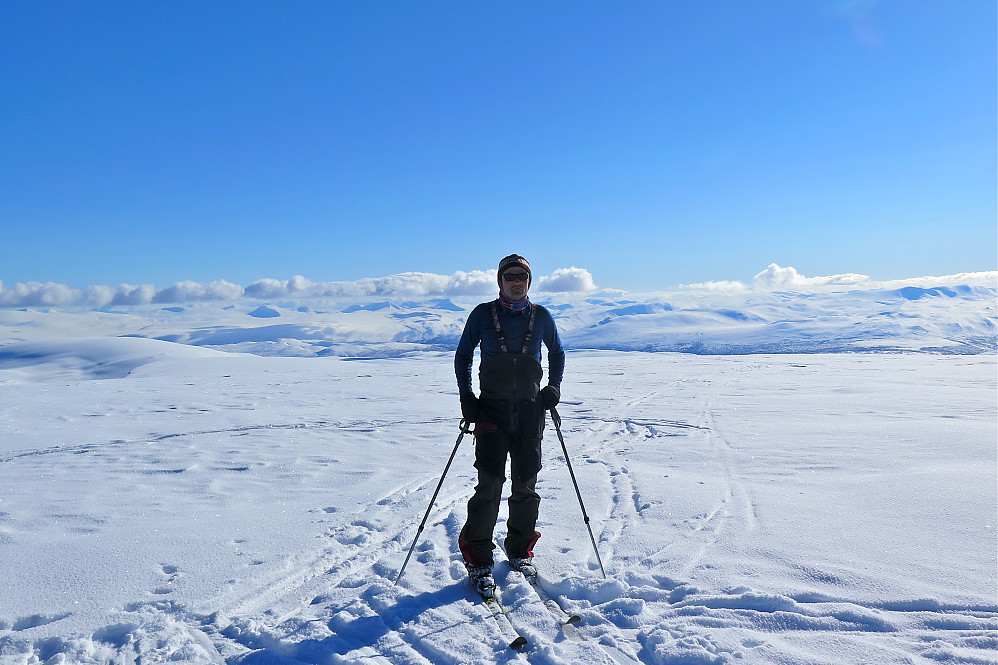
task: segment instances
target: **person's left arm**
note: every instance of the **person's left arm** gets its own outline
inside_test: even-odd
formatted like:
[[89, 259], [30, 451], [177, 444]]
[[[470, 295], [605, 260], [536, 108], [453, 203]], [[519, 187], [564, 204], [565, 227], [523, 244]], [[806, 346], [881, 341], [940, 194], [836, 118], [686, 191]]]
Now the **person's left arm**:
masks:
[[548, 352], [548, 384], [541, 392], [541, 398], [545, 409], [550, 409], [557, 405], [560, 400], [561, 393], [560, 391], [563, 378], [565, 363], [565, 353], [554, 319], [545, 308], [546, 322], [543, 331], [543, 340]]

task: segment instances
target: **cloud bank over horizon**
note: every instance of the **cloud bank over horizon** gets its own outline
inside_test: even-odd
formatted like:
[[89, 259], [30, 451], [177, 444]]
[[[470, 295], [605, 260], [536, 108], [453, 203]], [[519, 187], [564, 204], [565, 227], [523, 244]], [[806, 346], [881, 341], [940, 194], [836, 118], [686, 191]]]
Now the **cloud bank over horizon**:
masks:
[[[154, 304], [176, 304], [232, 300], [243, 298], [262, 300], [283, 298], [356, 297], [445, 297], [492, 296], [497, 290], [495, 270], [459, 271], [450, 276], [421, 272], [410, 272], [376, 278], [366, 278], [345, 282], [314, 282], [299, 274], [287, 280], [262, 278], [244, 287], [225, 280], [208, 282], [182, 281], [166, 287], [122, 284], [116, 287], [101, 285], [77, 288], [53, 282], [26, 282], [7, 287], [0, 280], [0, 307], [54, 307], [65, 306], [106, 307]], [[679, 285], [685, 290], [732, 294], [771, 291], [806, 291], [848, 288], [873, 290], [916, 286], [927, 287], [963, 284], [998, 286], [998, 271], [969, 272], [943, 276], [928, 276], [876, 282], [865, 275], [850, 273], [807, 278], [794, 268], [773, 263], [755, 276], [751, 286], [739, 281], [714, 281]], [[558, 268], [549, 275], [537, 277], [533, 284], [533, 293], [594, 293], [600, 290], [590, 272], [582, 267]]]
[[[488, 296], [497, 291], [496, 271], [473, 270], [469, 272], [459, 271], [450, 276], [421, 272], [410, 272], [376, 278], [367, 278], [346, 282], [314, 282], [299, 274], [287, 280], [261, 278], [245, 287], [225, 280], [208, 282], [182, 281], [161, 289], [149, 284], [139, 285], [122, 284], [116, 287], [101, 285], [77, 288], [53, 282], [26, 282], [7, 287], [0, 280], [0, 307], [46, 307], [69, 306], [104, 307], [156, 304], [176, 304], [249, 298], [262, 300], [295, 297], [303, 298], [324, 297], [443, 297]], [[599, 290], [590, 272], [582, 267], [557, 268], [551, 275], [536, 277], [532, 291], [544, 293], [585, 293]]]
[[823, 276], [808, 277], [802, 274], [794, 267], [784, 267], [772, 262], [766, 269], [755, 275], [751, 286], [739, 281], [714, 281], [679, 285], [683, 289], [713, 292], [742, 293], [757, 291], [811, 291], [848, 288], [869, 290], [902, 288], [909, 286], [926, 287], [964, 284], [973, 285], [998, 286], [998, 271], [987, 271], [956, 273], [951, 275], [914, 277], [891, 280], [873, 280], [870, 276], [856, 273], [846, 273]]

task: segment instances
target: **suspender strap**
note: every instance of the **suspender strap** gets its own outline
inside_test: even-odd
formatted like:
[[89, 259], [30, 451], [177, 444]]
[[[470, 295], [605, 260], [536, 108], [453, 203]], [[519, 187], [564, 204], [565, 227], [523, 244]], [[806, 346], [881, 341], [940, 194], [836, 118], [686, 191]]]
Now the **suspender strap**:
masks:
[[525, 334], [523, 346], [521, 353], [523, 354], [527, 354], [529, 350], [533, 335], [537, 309], [534, 304], [530, 304], [530, 315], [527, 332]]
[[[491, 302], [491, 310], [494, 324], [501, 352], [507, 353], [508, 351], [506, 344], [505, 334], [500, 323], [496, 301]], [[529, 350], [533, 335], [537, 308], [532, 302], [530, 305], [530, 316], [528, 326], [521, 353], [526, 354]]]
[[491, 304], [491, 311], [501, 353], [506, 353], [507, 349], [505, 341], [505, 336], [499, 320], [497, 306], [495, 300]]

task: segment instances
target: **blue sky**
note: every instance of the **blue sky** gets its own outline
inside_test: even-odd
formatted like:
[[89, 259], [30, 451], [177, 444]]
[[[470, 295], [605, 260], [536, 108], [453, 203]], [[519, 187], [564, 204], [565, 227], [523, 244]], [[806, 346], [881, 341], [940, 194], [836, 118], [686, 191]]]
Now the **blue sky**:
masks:
[[335, 281], [419, 271], [440, 273], [491, 268], [513, 250], [529, 257], [539, 275], [567, 265], [587, 268], [601, 287], [656, 291], [708, 280], [747, 280], [773, 262], [812, 275], [859, 273], [882, 279], [996, 269], [996, 5], [990, 1], [763, 0], [628, 2], [5, 2], [0, 9], [0, 282], [52, 281], [72, 285], [228, 280], [243, 284], [265, 277]]

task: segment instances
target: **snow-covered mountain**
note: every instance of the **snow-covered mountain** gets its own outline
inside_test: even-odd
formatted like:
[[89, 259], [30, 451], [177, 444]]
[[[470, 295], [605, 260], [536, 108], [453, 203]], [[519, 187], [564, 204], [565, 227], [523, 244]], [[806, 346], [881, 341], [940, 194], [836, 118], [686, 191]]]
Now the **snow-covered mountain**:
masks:
[[[697, 292], [625, 296], [618, 294], [559, 295], [543, 294], [536, 300], [554, 312], [567, 349], [668, 351], [703, 354], [803, 353], [865, 351], [921, 351], [968, 354], [992, 351], [996, 348], [996, 288], [987, 286], [958, 285], [922, 288], [911, 286], [893, 289], [799, 292], [758, 292], [728, 295]], [[464, 298], [388, 301], [376, 297], [312, 298], [263, 302], [249, 299], [192, 303], [180, 306], [144, 305], [109, 307], [98, 310], [63, 308], [0, 310], [0, 345], [59, 336], [136, 336], [216, 349], [279, 356], [392, 356], [422, 350], [445, 350], [454, 348], [468, 313], [482, 298]]]

